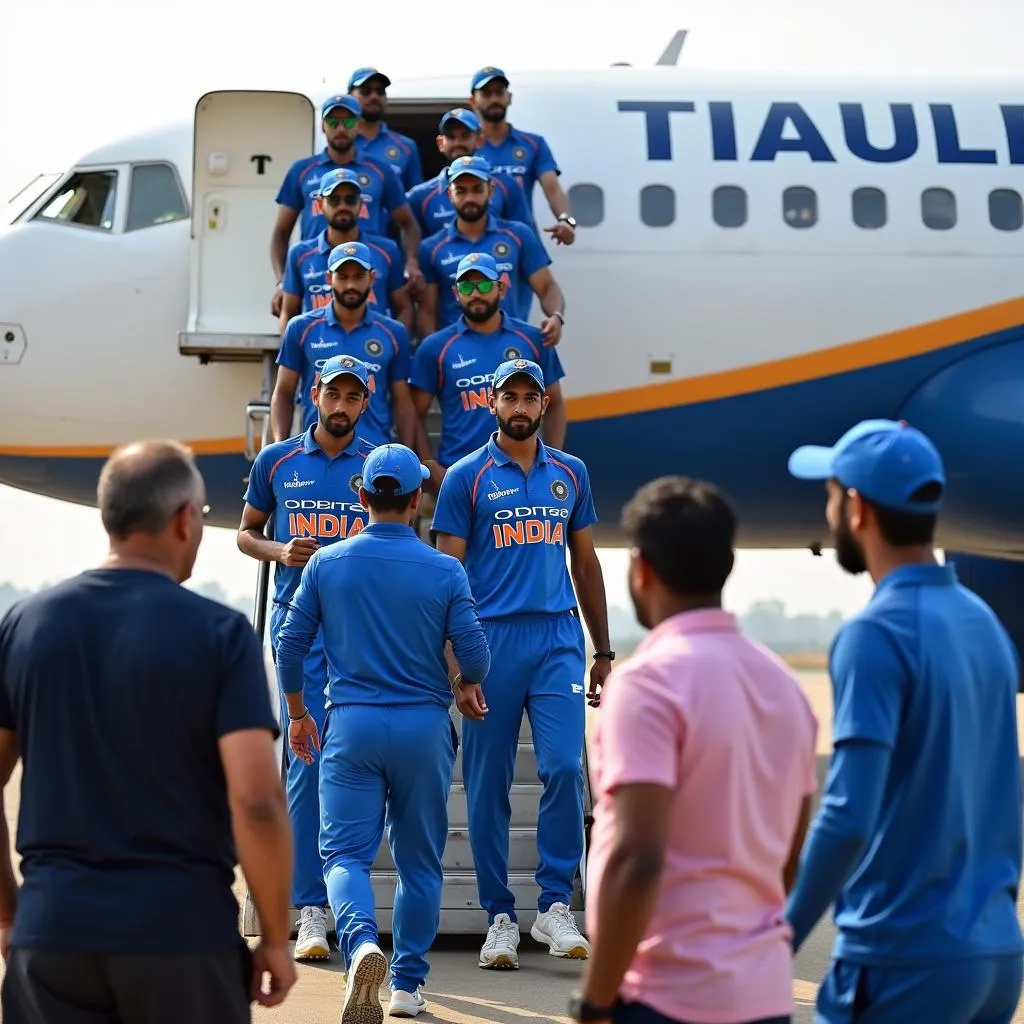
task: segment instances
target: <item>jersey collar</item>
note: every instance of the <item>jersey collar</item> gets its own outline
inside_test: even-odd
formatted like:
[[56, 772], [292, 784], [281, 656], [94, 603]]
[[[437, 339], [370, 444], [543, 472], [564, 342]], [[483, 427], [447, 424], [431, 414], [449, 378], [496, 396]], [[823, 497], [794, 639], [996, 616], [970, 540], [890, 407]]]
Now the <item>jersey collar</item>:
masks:
[[739, 633], [739, 624], [734, 614], [719, 608], [703, 608], [678, 613], [667, 618], [657, 625], [642, 642], [643, 647], [657, 643], [658, 638], [667, 634], [677, 635], [682, 634], [687, 635], [713, 633]]
[[[369, 445], [359, 432], [357, 426], [347, 447], [339, 455], [332, 458], [340, 458], [353, 455], [365, 458], [365, 454], [360, 455], [360, 449], [364, 449]], [[319, 454], [332, 459], [317, 443], [314, 438], [315, 423], [304, 432], [302, 449], [304, 454]]]
[[958, 583], [958, 577], [953, 562], [942, 565], [915, 564], [901, 566], [891, 571], [878, 582], [875, 593], [902, 587], [923, 586], [951, 586]]
[[491, 337], [507, 331], [507, 325], [508, 315], [507, 311], [503, 309], [499, 311], [500, 315], [500, 325], [498, 331], [491, 335], [485, 335], [475, 329], [469, 322], [464, 315], [460, 316], [455, 325], [455, 331], [456, 335], [463, 334], [470, 332], [478, 335], [481, 337]]
[[[339, 322], [332, 300], [332, 302], [326, 306], [325, 320], [331, 326], [343, 331], [346, 329]], [[377, 316], [367, 303], [364, 313], [363, 318], [352, 330], [353, 331], [372, 324]]]
[[[317, 250], [319, 254], [324, 254], [329, 252], [333, 248], [328, 241], [328, 229], [325, 228], [317, 237]], [[361, 229], [357, 229], [357, 237], [353, 240], [356, 242], [362, 242], [362, 234]]]
[[419, 537], [411, 526], [395, 523], [370, 523], [364, 528], [362, 532], [380, 536], [399, 537]]
[[[487, 444], [488, 454], [495, 464], [499, 466], [506, 466], [515, 462], [497, 443], [497, 432], [493, 432]], [[549, 456], [548, 451], [542, 440], [538, 437], [538, 446], [535, 465], [549, 462]]]
[[449, 221], [446, 227], [449, 240], [458, 237], [472, 244], [483, 244], [482, 239], [488, 234], [497, 230], [496, 223], [496, 219], [493, 213], [489, 212], [487, 218], [484, 233], [481, 240], [477, 241], [470, 239], [459, 231], [457, 227], [458, 216]]

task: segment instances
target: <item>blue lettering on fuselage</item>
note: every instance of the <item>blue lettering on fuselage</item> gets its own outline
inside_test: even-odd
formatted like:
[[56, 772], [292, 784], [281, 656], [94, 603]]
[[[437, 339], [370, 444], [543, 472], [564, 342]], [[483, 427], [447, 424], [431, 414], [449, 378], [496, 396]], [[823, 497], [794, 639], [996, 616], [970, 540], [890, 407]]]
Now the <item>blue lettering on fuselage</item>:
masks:
[[[859, 103], [846, 102], [838, 104], [843, 138], [848, 153], [868, 163], [896, 163], [910, 159], [920, 150], [919, 116], [930, 119], [934, 137], [936, 161], [941, 164], [995, 165], [998, 161], [996, 148], [969, 148], [962, 143], [954, 105], [946, 103], [928, 103], [927, 113], [916, 111], [911, 103], [887, 103], [891, 130], [876, 128], [877, 138], [870, 138], [864, 106]], [[801, 104], [794, 102], [770, 103], [748, 157], [751, 162], [772, 162], [781, 154], [802, 153], [814, 163], [835, 162], [836, 158], [827, 138]], [[672, 114], [696, 114], [697, 103], [684, 100], [618, 101], [620, 113], [642, 114], [648, 161], [672, 161]], [[713, 160], [718, 161], [738, 161], [739, 153], [734, 106], [731, 101], [710, 101], [707, 106]], [[1002, 104], [1000, 108], [1010, 164], [1024, 164], [1024, 105]], [[883, 138], [889, 144], [879, 145]], [[831, 139], [833, 146], [840, 140]]]

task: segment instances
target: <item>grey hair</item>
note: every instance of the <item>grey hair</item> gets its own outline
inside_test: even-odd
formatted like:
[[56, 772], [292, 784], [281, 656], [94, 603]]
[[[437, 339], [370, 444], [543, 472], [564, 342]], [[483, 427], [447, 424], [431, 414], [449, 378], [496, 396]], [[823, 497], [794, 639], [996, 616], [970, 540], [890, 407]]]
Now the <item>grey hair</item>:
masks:
[[135, 533], [158, 534], [166, 528], [182, 506], [199, 499], [202, 494], [203, 480], [195, 464], [192, 451], [177, 441], [136, 441], [114, 451], [101, 471], [97, 493], [102, 522], [109, 536], [124, 538]]

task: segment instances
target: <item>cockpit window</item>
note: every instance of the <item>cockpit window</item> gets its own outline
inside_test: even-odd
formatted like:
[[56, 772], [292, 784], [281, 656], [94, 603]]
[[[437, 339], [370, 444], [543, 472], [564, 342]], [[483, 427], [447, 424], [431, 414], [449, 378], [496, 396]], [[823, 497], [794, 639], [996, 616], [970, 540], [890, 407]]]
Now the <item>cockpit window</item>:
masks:
[[39, 173], [14, 195], [7, 200], [2, 224], [10, 224], [20, 217], [62, 177], [62, 173]]
[[63, 185], [49, 202], [36, 214], [36, 218], [58, 223], [65, 223], [111, 231], [114, 225], [118, 173], [114, 170], [78, 171]]
[[164, 163], [136, 164], [132, 169], [126, 231], [133, 231], [183, 219], [187, 216], [186, 201], [174, 170], [169, 164]]

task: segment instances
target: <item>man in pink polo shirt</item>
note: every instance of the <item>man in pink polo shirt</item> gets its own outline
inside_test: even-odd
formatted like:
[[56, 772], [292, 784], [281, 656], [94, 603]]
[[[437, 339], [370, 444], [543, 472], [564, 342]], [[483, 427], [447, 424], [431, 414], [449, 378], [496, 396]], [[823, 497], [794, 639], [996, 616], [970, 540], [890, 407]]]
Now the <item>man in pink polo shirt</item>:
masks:
[[651, 630], [629, 661], [613, 672], [604, 686], [591, 763], [597, 800], [588, 873], [587, 923], [593, 952], [569, 1011], [573, 1020], [622, 1024], [783, 1024], [793, 1014], [791, 931], [783, 916], [786, 893], [792, 887], [815, 791], [816, 720], [794, 674], [771, 652], [740, 634], [735, 617], [721, 608], [721, 593], [733, 567], [736, 519], [727, 499], [710, 484], [668, 476], [641, 487], [624, 512], [623, 524], [632, 541], [628, 582], [639, 622]]

